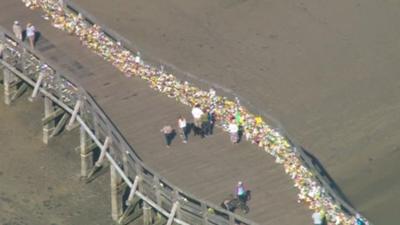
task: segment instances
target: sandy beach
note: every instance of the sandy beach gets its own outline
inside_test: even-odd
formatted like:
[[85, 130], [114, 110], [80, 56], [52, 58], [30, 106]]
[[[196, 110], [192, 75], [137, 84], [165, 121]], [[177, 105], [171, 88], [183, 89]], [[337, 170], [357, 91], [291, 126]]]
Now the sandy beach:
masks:
[[[91, 183], [87, 184], [79, 180], [80, 166], [79, 153], [73, 150], [78, 143], [79, 137], [78, 132], [66, 133], [51, 141], [47, 147], [42, 142], [41, 117], [43, 105], [38, 102], [33, 104], [27, 101], [27, 95], [23, 97], [10, 107], [4, 105], [3, 95], [0, 95], [0, 125], [0, 142], [2, 146], [0, 153], [0, 225], [108, 225], [113, 224], [110, 213], [109, 175], [103, 175]], [[43, 100], [40, 97], [37, 101]]]
[[[300, 1], [244, 0], [210, 0], [194, 1], [172, 0], [117, 0], [113, 1], [97, 0], [81, 0], [76, 2], [107, 25], [134, 43], [147, 58], [173, 65], [181, 71], [224, 87], [242, 97], [243, 103], [249, 105], [253, 111], [266, 114], [278, 120], [294, 140], [319, 159], [355, 207], [377, 224], [397, 225], [396, 214], [400, 199], [400, 183], [397, 173], [399, 166], [397, 162], [400, 158], [400, 103], [400, 81], [399, 77], [400, 43], [400, 32], [398, 28], [400, 17], [400, 6], [397, 1], [351, 0], [327, 1], [305, 0]], [[224, 93], [218, 88], [219, 95]]]

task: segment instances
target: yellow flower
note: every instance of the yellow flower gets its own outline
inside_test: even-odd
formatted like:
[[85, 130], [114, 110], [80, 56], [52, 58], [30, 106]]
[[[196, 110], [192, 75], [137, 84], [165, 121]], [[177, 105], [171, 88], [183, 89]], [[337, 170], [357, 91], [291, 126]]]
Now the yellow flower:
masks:
[[259, 116], [257, 116], [256, 118], [255, 116], [255, 121], [257, 125], [261, 125], [263, 123], [263, 119]]

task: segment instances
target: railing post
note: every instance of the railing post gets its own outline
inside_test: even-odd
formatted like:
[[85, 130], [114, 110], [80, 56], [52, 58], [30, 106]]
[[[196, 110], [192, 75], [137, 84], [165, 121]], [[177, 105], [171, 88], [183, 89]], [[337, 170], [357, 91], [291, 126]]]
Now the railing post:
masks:
[[119, 218], [122, 216], [123, 212], [123, 203], [121, 193], [121, 188], [120, 186], [121, 182], [121, 178], [113, 165], [110, 165], [110, 171], [111, 179], [110, 177], [111, 183], [111, 207], [112, 219], [115, 221], [119, 221]]
[[143, 221], [144, 219], [143, 224], [146, 225], [151, 225], [152, 223], [152, 208], [145, 202], [143, 202]]
[[[54, 128], [55, 122], [54, 120], [51, 120], [43, 126], [43, 142], [47, 145], [50, 138], [51, 133]], [[53, 113], [54, 109], [53, 103], [51, 99], [47, 97], [44, 97], [44, 116], [45, 118], [49, 116], [49, 115]]]
[[81, 177], [85, 177], [86, 178], [88, 176], [89, 172], [93, 167], [93, 153], [92, 149], [90, 149], [88, 145], [90, 138], [88, 138], [88, 136], [83, 126], [81, 124], [80, 129], [80, 145], [81, 165]]
[[158, 176], [159, 175], [154, 175], [153, 181], [154, 183], [154, 188], [156, 199], [158, 205], [161, 206], [161, 193], [160, 195], [161, 190], [159, 189], [161, 189], [160, 184], [160, 180]]
[[208, 209], [206, 204], [205, 203], [201, 203], [202, 212], [203, 224], [204, 225], [208, 224]]
[[[176, 218], [178, 219], [182, 219], [181, 209], [180, 204], [178, 204], [177, 209], [176, 212]], [[176, 190], [174, 190], [174, 201], [177, 201], [175, 202], [179, 203], [180, 196], [179, 197], [179, 192]]]
[[236, 225], [235, 218], [231, 215], [229, 215], [229, 223], [232, 225]]
[[100, 137], [100, 131], [99, 126], [98, 122], [99, 124], [99, 119], [95, 112], [94, 111], [93, 109], [92, 114], [93, 124], [94, 134], [98, 137]]
[[[147, 202], [145, 201], [143, 201], [142, 209], [143, 213], [143, 224], [146, 225], [151, 225], [153, 221], [152, 216], [151, 208]], [[139, 178], [138, 186], [137, 187], [139, 191], [143, 193], [142, 176], [143, 176], [142, 173], [143, 173], [141, 165], [138, 163], [135, 164], [136, 173]]]
[[121, 151], [122, 156], [122, 160], [123, 166], [125, 173], [128, 177], [130, 176], [129, 165], [128, 160], [128, 156], [129, 152], [125, 148], [124, 146]]

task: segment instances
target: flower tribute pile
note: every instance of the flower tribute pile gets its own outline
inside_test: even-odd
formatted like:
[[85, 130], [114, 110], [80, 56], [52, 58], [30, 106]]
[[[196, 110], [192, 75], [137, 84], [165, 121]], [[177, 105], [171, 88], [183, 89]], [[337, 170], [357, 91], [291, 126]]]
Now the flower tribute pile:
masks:
[[[285, 172], [289, 175], [294, 182], [294, 186], [299, 188], [298, 201], [306, 204], [310, 209], [323, 213], [329, 225], [356, 225], [356, 216], [350, 216], [343, 212], [339, 205], [326, 193], [324, 188], [317, 182], [312, 172], [304, 166], [294, 150], [285, 137], [280, 134], [265, 123], [262, 118], [251, 113], [236, 101], [232, 101], [225, 97], [216, 95], [215, 90], [204, 91], [185, 81], [180, 81], [173, 75], [143, 63], [140, 57], [140, 53], [133, 53], [106, 35], [98, 24], [90, 25], [80, 14], [76, 14], [65, 9], [60, 0], [22, 0], [26, 6], [32, 9], [39, 8], [45, 12], [45, 18], [51, 21], [53, 26], [79, 38], [82, 44], [123, 72], [128, 77], [135, 76], [147, 81], [150, 87], [184, 104], [192, 107], [198, 103], [203, 108], [209, 108], [214, 111], [217, 119], [217, 124], [226, 131], [231, 118], [235, 118], [243, 130], [244, 137], [252, 143], [257, 145], [276, 158], [276, 162], [284, 165]], [[366, 224], [369, 222], [364, 219]]]

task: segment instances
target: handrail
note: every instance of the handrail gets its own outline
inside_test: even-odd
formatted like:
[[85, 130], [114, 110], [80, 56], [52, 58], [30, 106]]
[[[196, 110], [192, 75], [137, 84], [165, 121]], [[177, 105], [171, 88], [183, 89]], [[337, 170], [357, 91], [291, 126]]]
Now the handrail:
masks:
[[[177, 200], [185, 202], [194, 200], [200, 204], [202, 209], [207, 211], [202, 213], [203, 220], [207, 220], [209, 209], [219, 212], [227, 216], [215, 215], [217, 220], [226, 221], [226, 223], [232, 224], [236, 221], [239, 221], [243, 224], [256, 225], [256, 223], [224, 209], [211, 203], [203, 201], [191, 194], [185, 192], [173, 185], [163, 177], [159, 175], [149, 167], [139, 158], [119, 131], [92, 97], [83, 87], [79, 86], [79, 82], [74, 79], [69, 73], [61, 68], [53, 61], [43, 56], [40, 52], [33, 50], [25, 43], [18, 40], [12, 33], [0, 26], [0, 41], [5, 40], [5, 45], [7, 40], [17, 43], [16, 49], [20, 46], [30, 54], [36, 57], [41, 63], [49, 66], [55, 71], [54, 75], [58, 75], [74, 86], [78, 90], [75, 94], [81, 99], [85, 100], [86, 105], [91, 106], [91, 110], [95, 113], [94, 115], [101, 117], [97, 122], [102, 126], [106, 126], [106, 130], [102, 134], [118, 140], [112, 142], [115, 146], [118, 141], [122, 143], [117, 147], [119, 155], [124, 155], [125, 153], [129, 156], [128, 159], [132, 164], [137, 165], [135, 173], [139, 174], [146, 170], [154, 176], [152, 177], [157, 177], [159, 181], [172, 188], [173, 192], [177, 194]], [[59, 99], [59, 97], [49, 91], [44, 87], [40, 87], [39, 90], [44, 96], [48, 97], [66, 111], [71, 114], [73, 111], [71, 103], [68, 104]], [[119, 166], [122, 163], [113, 158], [108, 152], [105, 156], [116, 169], [118, 173], [129, 187], [132, 187], [131, 178], [124, 173], [124, 169]], [[163, 207], [140, 191], [136, 191], [135, 194], [165, 216], [169, 217], [170, 213], [166, 211]], [[76, 119], [83, 127], [97, 146], [102, 147], [103, 145], [99, 139], [93, 131], [93, 127], [91, 128], [79, 114]], [[36, 83], [32, 78], [28, 77], [0, 58], [1, 63], [5, 66], [22, 80], [32, 86]], [[178, 218], [173, 218], [177, 224], [188, 225], [188, 223]], [[144, 191], [155, 191], [151, 188]]]

